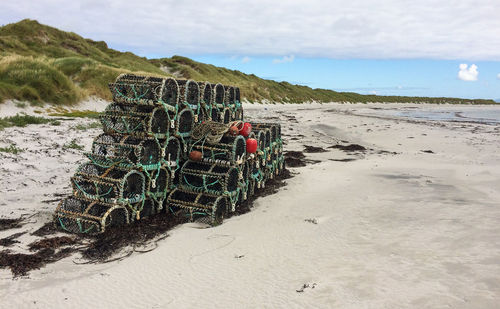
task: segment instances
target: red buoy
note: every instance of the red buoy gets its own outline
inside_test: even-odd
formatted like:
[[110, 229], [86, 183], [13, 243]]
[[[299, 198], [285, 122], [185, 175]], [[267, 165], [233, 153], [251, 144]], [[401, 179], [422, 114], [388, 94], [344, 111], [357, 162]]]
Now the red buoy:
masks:
[[257, 151], [258, 145], [257, 140], [253, 138], [248, 138], [246, 141], [246, 149], [247, 153], [255, 153]]
[[189, 155], [189, 159], [191, 159], [193, 161], [201, 161], [203, 156], [201, 152], [199, 151], [191, 151]]
[[245, 122], [239, 132], [239, 134], [245, 137], [249, 137], [248, 136], [251, 132], [252, 128], [251, 124], [247, 122]]

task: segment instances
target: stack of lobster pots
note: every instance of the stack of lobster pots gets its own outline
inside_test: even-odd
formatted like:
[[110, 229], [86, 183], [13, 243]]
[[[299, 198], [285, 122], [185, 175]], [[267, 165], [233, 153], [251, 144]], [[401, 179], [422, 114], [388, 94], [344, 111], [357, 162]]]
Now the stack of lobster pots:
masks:
[[[69, 232], [94, 234], [104, 232], [108, 227], [126, 224], [153, 215], [182, 215], [194, 220], [201, 217], [212, 224], [219, 223], [259, 188], [264, 187], [266, 180], [275, 177], [283, 168], [283, 160], [280, 124], [266, 123], [243, 123], [243, 114], [239, 88], [204, 82], [122, 74], [110, 85], [113, 101], [100, 116], [103, 132], [94, 139], [90, 152], [86, 153], [88, 161], [79, 166], [72, 178], [73, 194], [60, 202], [54, 216], [56, 224]], [[194, 140], [191, 136], [192, 128], [210, 121], [228, 124], [238, 123], [237, 135], [224, 135], [216, 144], [204, 140]], [[193, 152], [201, 154], [195, 158], [191, 157]]]

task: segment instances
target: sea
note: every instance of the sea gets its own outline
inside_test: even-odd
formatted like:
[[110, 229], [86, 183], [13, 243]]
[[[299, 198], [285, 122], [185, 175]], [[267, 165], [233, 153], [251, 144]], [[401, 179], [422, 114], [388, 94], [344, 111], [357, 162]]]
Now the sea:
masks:
[[421, 107], [406, 107], [394, 109], [380, 109], [376, 110], [376, 114], [381, 114], [389, 116], [398, 117], [409, 119], [421, 120], [438, 121], [469, 122], [496, 125], [500, 125], [500, 104], [497, 106], [458, 106], [448, 106], [444, 108], [427, 108], [423, 106]]

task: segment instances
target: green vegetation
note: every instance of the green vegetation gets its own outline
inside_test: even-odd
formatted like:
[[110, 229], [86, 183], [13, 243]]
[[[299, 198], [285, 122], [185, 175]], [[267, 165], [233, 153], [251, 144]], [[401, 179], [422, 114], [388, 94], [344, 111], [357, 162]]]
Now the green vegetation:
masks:
[[17, 127], [24, 127], [30, 124], [45, 124], [49, 123], [53, 125], [60, 125], [60, 121], [56, 119], [50, 119], [42, 117], [27, 115], [22, 115], [16, 114], [18, 115], [8, 117], [0, 118], [0, 130], [3, 130], [4, 128], [16, 126]]
[[64, 149], [68, 149], [83, 150], [84, 148], [84, 146], [78, 144], [76, 139], [73, 139], [72, 141], [68, 143], [63, 146]]
[[8, 147], [0, 147], [0, 152], [11, 153], [16, 155], [24, 150], [19, 148], [15, 145], [12, 144]]
[[102, 128], [101, 122], [95, 121], [88, 124], [79, 124], [73, 127], [73, 129], [85, 131], [89, 129], [95, 129]]
[[48, 115], [53, 116], [65, 117], [80, 118], [98, 118], [100, 114], [99, 112], [86, 110], [84, 111], [64, 111], [51, 113]]
[[88, 96], [95, 96], [108, 100], [112, 99], [107, 84], [113, 81], [120, 74], [129, 72], [159, 76], [173, 76], [209, 82], [235, 85], [241, 88], [242, 97], [252, 102], [267, 100], [274, 102], [297, 103], [307, 101], [328, 102], [417, 102], [471, 104], [493, 104], [493, 100], [474, 100], [450, 98], [435, 98], [367, 95], [319, 89], [262, 79], [252, 74], [248, 75], [238, 71], [201, 63], [185, 57], [177, 56], [159, 59], [147, 59], [128, 52], [120, 52], [109, 48], [105, 42], [98, 42], [83, 38], [75, 33], [65, 32], [27, 19], [19, 22], [0, 27], [0, 102], [9, 99], [25, 100], [33, 103], [48, 102], [58, 105], [71, 105]]

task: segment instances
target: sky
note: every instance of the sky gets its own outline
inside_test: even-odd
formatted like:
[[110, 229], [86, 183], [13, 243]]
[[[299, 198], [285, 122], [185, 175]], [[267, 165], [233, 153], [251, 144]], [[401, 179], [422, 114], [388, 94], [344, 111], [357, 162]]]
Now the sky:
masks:
[[215, 0], [210, 1], [148, 0], [137, 1], [117, 0], [102, 1], [98, 0], [1, 0], [0, 25], [28, 18], [96, 40], [106, 41], [109, 47], [151, 58], [181, 55], [203, 62], [251, 73], [264, 78], [327, 89], [384, 95], [439, 96], [500, 99], [500, 0], [411, 0], [395, 0], [265, 1], [261, 0], [245, 1]]

